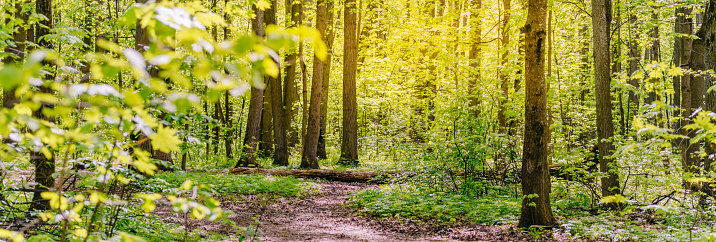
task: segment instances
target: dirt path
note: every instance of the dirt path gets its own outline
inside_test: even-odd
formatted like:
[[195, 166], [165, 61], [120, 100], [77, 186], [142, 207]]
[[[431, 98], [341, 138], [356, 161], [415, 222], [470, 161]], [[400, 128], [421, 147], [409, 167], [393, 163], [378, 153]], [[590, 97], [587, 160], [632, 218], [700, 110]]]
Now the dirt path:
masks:
[[281, 198], [271, 201], [252, 200], [249, 196], [246, 203], [240, 203], [235, 207], [230, 208], [237, 214], [231, 219], [240, 224], [247, 224], [258, 214], [258, 219], [263, 223], [260, 228], [265, 232], [262, 241], [526, 241], [531, 241], [528, 236], [507, 226], [481, 226], [477, 225], [459, 226], [451, 228], [373, 219], [356, 216], [352, 209], [345, 206], [350, 192], [376, 186], [360, 183], [321, 182], [322, 191], [314, 195], [301, 198]]
[[[510, 226], [457, 225], [448, 227], [423, 224], [408, 223], [391, 220], [383, 220], [359, 216], [355, 214], [354, 210], [345, 205], [350, 192], [377, 186], [360, 183], [325, 182], [319, 182], [323, 189], [316, 194], [299, 198], [284, 197], [272, 198], [265, 196], [239, 196], [235, 195], [227, 196], [221, 198], [224, 209], [229, 209], [236, 213], [228, 217], [240, 226], [247, 226], [254, 223], [256, 217], [261, 223], [260, 228], [263, 232], [262, 241], [415, 241], [534, 241], [530, 236]], [[189, 229], [201, 229], [226, 234], [233, 234], [228, 227], [219, 224], [202, 221], [193, 221]], [[167, 208], [158, 208], [159, 215], [163, 217], [177, 216]]]

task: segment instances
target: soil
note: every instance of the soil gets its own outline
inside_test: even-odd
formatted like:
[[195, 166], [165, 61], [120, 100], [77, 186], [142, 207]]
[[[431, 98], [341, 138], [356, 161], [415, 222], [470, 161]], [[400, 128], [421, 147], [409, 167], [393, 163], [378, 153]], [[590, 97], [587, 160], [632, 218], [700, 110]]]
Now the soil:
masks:
[[[262, 232], [261, 241], [426, 241], [535, 241], [532, 236], [517, 229], [512, 225], [490, 226], [470, 224], [436, 225], [388, 219], [390, 220], [360, 216], [355, 209], [345, 205], [350, 192], [377, 186], [363, 183], [319, 182], [323, 189], [309, 196], [299, 197], [280, 197], [261, 195], [228, 195], [221, 197], [222, 207], [235, 212], [229, 218], [241, 227], [256, 226], [256, 220], [260, 221], [259, 228]], [[189, 229], [200, 229], [228, 235], [236, 233], [229, 226], [203, 221], [190, 221]], [[168, 206], [159, 203], [156, 214], [172, 221], [181, 221], [177, 214], [173, 214]], [[553, 238], [562, 237], [556, 233]]]

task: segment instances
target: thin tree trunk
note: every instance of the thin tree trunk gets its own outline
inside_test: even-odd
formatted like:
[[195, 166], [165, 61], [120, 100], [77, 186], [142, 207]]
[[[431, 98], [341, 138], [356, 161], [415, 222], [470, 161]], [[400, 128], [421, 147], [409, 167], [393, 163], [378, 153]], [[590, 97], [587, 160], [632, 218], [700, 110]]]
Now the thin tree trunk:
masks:
[[531, 0], [528, 5], [527, 21], [524, 27], [525, 39], [525, 81], [526, 85], [525, 94], [525, 114], [524, 147], [522, 166], [522, 186], [523, 196], [522, 207], [518, 227], [531, 227], [532, 225], [553, 226], [557, 224], [551, 210], [549, 195], [551, 191], [551, 187], [548, 163], [549, 128], [547, 117], [547, 93], [545, 75], [545, 55], [547, 0]]
[[505, 132], [508, 128], [508, 123], [505, 114], [507, 107], [507, 103], [509, 100], [509, 83], [507, 69], [509, 58], [510, 30], [511, 0], [503, 0], [503, 10], [504, 16], [502, 21], [501, 44], [500, 51], [501, 49], [501, 62], [499, 74], [499, 78], [501, 82], [500, 87], [502, 93], [502, 97], [500, 100], [500, 108], [498, 114], [498, 121], [500, 126], [502, 127], [501, 132]]
[[[32, 202], [29, 210], [45, 210], [50, 209], [49, 201], [42, 198], [41, 193], [55, 187], [55, 178], [51, 176], [55, 171], [55, 159], [53, 151], [50, 150], [49, 158], [41, 152], [30, 152], [30, 163], [35, 165], [35, 170], [34, 174], [37, 185], [35, 186], [36, 192], [33, 193]], [[46, 16], [47, 18], [39, 21], [39, 24], [46, 26], [36, 28], [36, 35], [38, 40], [40, 40], [37, 44], [41, 47], [49, 50], [53, 49], [53, 44], [44, 37], [50, 34], [50, 29], [53, 29], [53, 11], [52, 0], [37, 0], [35, 7], [37, 13]], [[52, 108], [52, 104], [41, 103], [41, 107], [33, 114], [37, 118], [54, 123], [54, 118], [47, 117], [43, 111], [46, 108]], [[40, 88], [40, 92], [48, 94], [52, 92], [50, 88], [44, 85]], [[51, 74], [47, 74], [43, 79], [48, 80], [53, 80], [54, 78]], [[49, 63], [42, 63], [47, 66]]]
[[[636, 15], [631, 15], [629, 20], [631, 25], [632, 25], [630, 37], [631, 38], [629, 50], [629, 73], [628, 73], [630, 77], [635, 74], [638, 69], [639, 63], [639, 53], [637, 39], [639, 39], [639, 35], [637, 34], [638, 28], [636, 24], [638, 19]], [[634, 106], [639, 107], [639, 98], [633, 90], [629, 92], [630, 101]], [[629, 82], [635, 90], [640, 87], [639, 80], [634, 78], [630, 78]]]
[[[471, 0], [471, 4], [472, 9], [471, 14], [471, 21], [470, 25], [472, 29], [472, 42], [469, 56], [472, 76], [469, 79], [468, 89], [469, 87], [469, 107], [472, 109], [472, 113], [475, 118], [479, 116], [481, 109], [480, 104], [481, 88], [478, 82], [481, 78], [481, 72], [482, 52], [481, 54], [482, 37], [481, 22], [483, 21], [478, 13], [482, 7], [482, 0]], [[502, 99], [500, 102], [500, 108], [498, 112], [498, 119], [501, 127], [505, 127], [506, 123], [504, 115], [503, 104]]]
[[[243, 154], [239, 161], [237, 162], [236, 167], [253, 165], [255, 166], [259, 166], [256, 160], [256, 153], [258, 148], [258, 144], [260, 136], [260, 127], [262, 114], [263, 98], [263, 94], [264, 90], [252, 86], [251, 91], [251, 95], [245, 135], [244, 139]], [[252, 28], [255, 34], [260, 37], [264, 37], [264, 12], [258, 9], [257, 9], [254, 4], [253, 9], [256, 15], [256, 18], [252, 20]]]
[[330, 80], [330, 74], [333, 54], [334, 30], [334, 2], [330, 0], [326, 2], [326, 43], [328, 48], [328, 52], [323, 67], [323, 78], [322, 89], [323, 93], [322, 97], [321, 114], [321, 121], [320, 119], [321, 127], [319, 137], [317, 154], [319, 159], [327, 159], [326, 144], [326, 136], [328, 105], [328, 100]]
[[344, 35], [343, 78], [343, 109], [342, 113], [343, 117], [342, 129], [341, 158], [341, 164], [350, 165], [358, 165], [357, 135], [357, 111], [356, 88], [357, 62], [358, 52], [356, 4], [356, 0], [346, 0], [344, 4]]
[[595, 60], [594, 58], [596, 108], [597, 124], [597, 130], [599, 153], [600, 171], [609, 174], [601, 179], [602, 191], [602, 196], [608, 196], [619, 194], [618, 174], [616, 172], [616, 164], [613, 158], [610, 158], [614, 150], [614, 146], [611, 140], [613, 136], [614, 128], [612, 120], [612, 100], [610, 86], [611, 79], [610, 62], [610, 46], [609, 34], [611, 30], [612, 12], [611, 0], [592, 0], [593, 45]]
[[[293, 147], [300, 142], [300, 138], [299, 132], [292, 124], [293, 121], [298, 114], [299, 109], [296, 104], [299, 98], [298, 93], [298, 88], [296, 84], [296, 73], [298, 61], [298, 57], [301, 53], [293, 49], [289, 53], [286, 59], [286, 76], [283, 87], [284, 98], [283, 103], [285, 110], [286, 108], [284, 123], [287, 134], [288, 146]], [[295, 27], [302, 24], [302, 1], [286, 0], [287, 11], [286, 24], [286, 28]]]
[[[273, 100], [270, 102], [272, 106], [271, 108], [273, 121], [273, 131], [275, 147], [273, 157], [274, 159], [273, 164], [285, 166], [289, 165], [288, 156], [288, 148], [287, 144], [286, 131], [284, 128], [284, 116], [286, 111], [283, 106], [283, 100], [281, 80], [281, 73], [275, 77], [269, 77], [269, 87]], [[278, 6], [278, 0], [272, 0], [272, 8], [265, 11], [265, 19], [267, 25], [276, 25], [276, 13]], [[281, 69], [279, 64], [278, 70]]]
[[[316, 169], [319, 167], [317, 153], [318, 140], [320, 131], [320, 114], [322, 94], [323, 62], [314, 54], [313, 73], [313, 78], [312, 83], [309, 116], [304, 143], [303, 153], [300, 166], [302, 168], [307, 168]], [[319, 32], [325, 41], [325, 31], [326, 7], [325, 0], [316, 0], [316, 28]]]

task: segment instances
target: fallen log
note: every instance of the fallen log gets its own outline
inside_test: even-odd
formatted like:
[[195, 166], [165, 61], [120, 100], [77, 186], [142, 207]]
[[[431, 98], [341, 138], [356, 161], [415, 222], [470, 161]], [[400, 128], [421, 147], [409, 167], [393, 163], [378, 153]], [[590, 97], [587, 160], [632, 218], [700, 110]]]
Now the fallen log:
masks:
[[294, 170], [265, 169], [259, 168], [254, 168], [240, 167], [229, 170], [229, 173], [237, 175], [246, 174], [262, 174], [278, 176], [290, 176], [298, 178], [318, 178], [333, 181], [371, 183], [383, 183], [387, 181], [385, 180], [399, 173], [396, 172], [367, 172], [345, 171], [341, 171], [322, 169]]

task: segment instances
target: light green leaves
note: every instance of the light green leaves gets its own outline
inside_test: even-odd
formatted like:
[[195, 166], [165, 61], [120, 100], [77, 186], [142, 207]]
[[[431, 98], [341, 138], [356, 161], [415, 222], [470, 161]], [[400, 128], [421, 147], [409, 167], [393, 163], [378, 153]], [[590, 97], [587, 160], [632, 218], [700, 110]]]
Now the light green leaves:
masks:
[[160, 125], [156, 133], [150, 136], [153, 148], [161, 151], [167, 153], [174, 151], [179, 151], [181, 150], [179, 146], [182, 142], [176, 135], [177, 131], [171, 128]]

